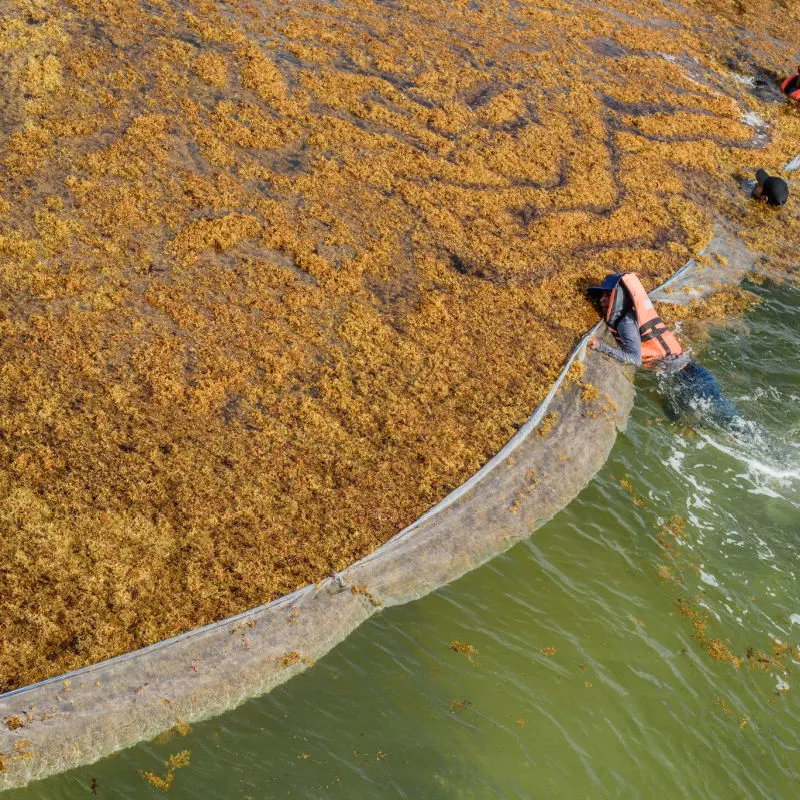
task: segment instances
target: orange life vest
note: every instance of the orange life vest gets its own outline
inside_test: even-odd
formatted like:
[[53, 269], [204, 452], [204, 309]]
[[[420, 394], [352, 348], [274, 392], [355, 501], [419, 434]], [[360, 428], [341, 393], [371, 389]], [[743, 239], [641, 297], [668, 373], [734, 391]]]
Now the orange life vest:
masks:
[[791, 99], [800, 100], [800, 79], [797, 80], [793, 91], [787, 92], [786, 90], [790, 82], [798, 78], [797, 74], [784, 79], [781, 85], [781, 90], [788, 95]]
[[[657, 314], [645, 290], [636, 274], [629, 273], [622, 275], [611, 293], [606, 320], [613, 335], [620, 341], [615, 326], [618, 319], [632, 306], [639, 328], [641, 339], [641, 356], [643, 364], [671, 355], [679, 355], [682, 349], [676, 338], [668, 329], [663, 321]], [[626, 299], [631, 302], [626, 304]]]

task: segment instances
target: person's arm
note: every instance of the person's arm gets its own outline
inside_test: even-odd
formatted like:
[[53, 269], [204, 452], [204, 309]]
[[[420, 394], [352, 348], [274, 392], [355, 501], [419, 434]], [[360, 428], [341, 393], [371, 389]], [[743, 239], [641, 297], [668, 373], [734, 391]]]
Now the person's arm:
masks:
[[597, 350], [623, 363], [631, 364], [637, 367], [641, 366], [641, 338], [636, 321], [632, 314], [627, 313], [620, 318], [617, 327], [617, 333], [621, 341], [621, 348], [610, 346], [599, 341], [594, 337], [590, 337], [589, 344]]

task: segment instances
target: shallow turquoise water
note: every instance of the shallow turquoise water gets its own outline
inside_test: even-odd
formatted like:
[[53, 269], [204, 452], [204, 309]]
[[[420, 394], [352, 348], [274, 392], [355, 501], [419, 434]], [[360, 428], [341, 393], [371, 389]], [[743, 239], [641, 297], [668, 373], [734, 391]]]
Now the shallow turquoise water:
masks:
[[[774, 654], [774, 641], [797, 643], [800, 630], [800, 591], [796, 579], [800, 526], [800, 370], [798, 364], [800, 293], [777, 287], [756, 289], [766, 302], [733, 327], [710, 330], [708, 339], [694, 344], [698, 361], [713, 370], [725, 392], [755, 426], [739, 436], [666, 423], [648, 377], [639, 374], [637, 405], [605, 468], [571, 505], [535, 535], [482, 568], [416, 603], [382, 612], [304, 674], [269, 694], [180, 735], [136, 747], [99, 762], [4, 796], [50, 799], [92, 796], [116, 798], [161, 797], [141, 776], [142, 769], [163, 776], [167, 756], [189, 749], [191, 764], [175, 773], [169, 797], [413, 798], [794, 797], [800, 793], [800, 684], [795, 685], [797, 665], [787, 654], [778, 665], [757, 660]], [[716, 638], [740, 663], [712, 660], [677, 602], [706, 617], [705, 643]], [[683, 520], [682, 536], [663, 530], [674, 514]], [[476, 649], [471, 658], [448, 647], [456, 640]]]

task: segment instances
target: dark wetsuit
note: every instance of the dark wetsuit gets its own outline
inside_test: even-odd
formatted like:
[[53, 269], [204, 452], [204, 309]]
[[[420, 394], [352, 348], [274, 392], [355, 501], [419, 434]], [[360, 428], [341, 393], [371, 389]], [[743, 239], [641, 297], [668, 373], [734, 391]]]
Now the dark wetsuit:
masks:
[[[676, 419], [688, 412], [721, 425], [728, 424], [740, 416], [733, 405], [724, 398], [714, 378], [709, 371], [691, 361], [687, 354], [683, 353], [655, 360], [647, 363], [657, 377], [659, 393], [666, 412], [671, 419]], [[641, 339], [635, 313], [631, 310], [624, 313], [617, 322], [617, 332], [621, 347], [617, 348], [598, 341], [596, 349], [621, 362], [641, 366]]]

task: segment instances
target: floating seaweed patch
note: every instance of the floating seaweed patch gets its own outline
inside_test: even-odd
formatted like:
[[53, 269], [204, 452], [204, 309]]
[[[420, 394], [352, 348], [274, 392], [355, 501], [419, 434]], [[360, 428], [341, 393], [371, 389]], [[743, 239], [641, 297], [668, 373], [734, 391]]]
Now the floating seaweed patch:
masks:
[[478, 651], [473, 645], [456, 640], [450, 642], [449, 647], [452, 651], [464, 655], [472, 665], [474, 662], [474, 656], [477, 655]]
[[581, 394], [581, 399], [586, 403], [591, 403], [597, 401], [600, 397], [600, 391], [596, 385], [580, 382]]
[[176, 770], [189, 766], [191, 751], [185, 750], [172, 755], [164, 762], [165, 771], [163, 777], [147, 771], [140, 771], [141, 776], [153, 787], [163, 792], [168, 792], [173, 783]]
[[705, 652], [712, 660], [720, 662], [729, 663], [736, 668], [741, 667], [742, 659], [732, 653], [728, 647], [728, 642], [717, 637], [709, 637], [707, 632], [708, 620], [707, 614], [700, 612], [684, 601], [679, 599], [673, 604], [682, 616], [689, 620], [693, 629], [693, 635]]
[[350, 587], [351, 594], [358, 595], [365, 597], [370, 604], [375, 607], [381, 607], [381, 602], [375, 598], [365, 585], [354, 585]]
[[287, 652], [276, 658], [276, 663], [280, 668], [285, 669], [301, 662], [302, 658], [300, 652], [296, 650], [292, 650]]
[[183, 737], [187, 736], [191, 731], [191, 727], [179, 719], [176, 719], [174, 725], [154, 739], [154, 743], [161, 745], [168, 744], [175, 736]]
[[[371, 552], [460, 484], [500, 449], [543, 399], [573, 346], [597, 318], [582, 290], [616, 268], [636, 269], [649, 288], [670, 274], [709, 239], [712, 210], [735, 220], [748, 244], [770, 256], [764, 269], [792, 276], [800, 259], [800, 214], [790, 206], [779, 211], [784, 237], [773, 237], [770, 212], [746, 201], [732, 176], [794, 155], [800, 119], [781, 110], [771, 116], [771, 141], [755, 150], [742, 112], [765, 109], [741, 87], [719, 81], [729, 42], [697, 34], [709, 19], [727, 21], [727, 9], [696, 0], [658, 10], [671, 24], [667, 32], [642, 26], [651, 10], [643, 5], [611, 17], [602, 7], [585, 7], [579, 21], [520, 2], [492, 15], [458, 5], [410, 0], [402, 6], [344, 0], [330, 16], [309, 3], [188, 0], [153, 4], [54, 0], [45, 10], [25, 4], [7, 9], [0, 36], [5, 105], [0, 121], [0, 344], [3, 435], [0, 439], [0, 556], [13, 577], [0, 635], [18, 645], [0, 660], [0, 692], [78, 668], [245, 610], [319, 580]], [[768, 2], [761, 13], [741, 12], [771, 69], [777, 70], [793, 47], [773, 37], [782, 10]], [[576, 361], [568, 375], [580, 381], [582, 365]]]
[[558, 416], [557, 412], [552, 411], [545, 414], [537, 428], [537, 432], [540, 436], [545, 437], [549, 434], [552, 428], [555, 424], [557, 422]]
[[730, 714], [731, 710], [723, 698], [717, 697], [714, 702], [720, 707], [722, 711], [726, 716]]

